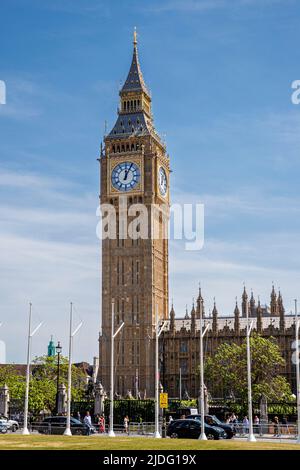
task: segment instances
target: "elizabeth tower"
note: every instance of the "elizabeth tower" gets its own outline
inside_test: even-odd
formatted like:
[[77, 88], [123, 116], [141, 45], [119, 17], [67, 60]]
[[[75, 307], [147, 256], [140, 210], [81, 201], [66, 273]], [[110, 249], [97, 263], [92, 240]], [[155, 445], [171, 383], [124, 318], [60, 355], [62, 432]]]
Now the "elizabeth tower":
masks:
[[[122, 321], [126, 324], [115, 340], [114, 361], [115, 392], [125, 397], [130, 390], [133, 396], [154, 396], [155, 369], [154, 364], [154, 345], [156, 308], [160, 320], [168, 318], [168, 255], [167, 220], [157, 208], [162, 206], [169, 208], [169, 160], [165, 146], [154, 127], [151, 105], [151, 96], [144, 82], [138, 58], [136, 31], [133, 43], [133, 57], [127, 78], [119, 93], [120, 101], [116, 123], [110, 133], [105, 136], [100, 158], [101, 185], [100, 200], [101, 204], [112, 204], [116, 212], [116, 238], [102, 239], [102, 329], [100, 334], [99, 369], [99, 379], [108, 392], [110, 384], [110, 349], [112, 302], [114, 302], [114, 320], [115, 330]], [[130, 223], [140, 215], [145, 213], [145, 208], [148, 215], [146, 227], [136, 226], [137, 237], [127, 236]], [[126, 214], [125, 231], [120, 219], [125, 210]], [[135, 209], [135, 215], [129, 212], [131, 207], [141, 207], [140, 211]], [[153, 234], [153, 217], [156, 221], [156, 229]]]

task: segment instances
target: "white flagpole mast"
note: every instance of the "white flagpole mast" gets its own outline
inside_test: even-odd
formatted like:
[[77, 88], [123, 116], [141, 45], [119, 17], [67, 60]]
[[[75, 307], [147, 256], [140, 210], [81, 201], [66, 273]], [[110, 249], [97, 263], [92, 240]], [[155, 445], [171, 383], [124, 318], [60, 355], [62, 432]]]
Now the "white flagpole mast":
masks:
[[110, 410], [109, 425], [109, 429], [108, 436], [111, 437], [115, 437], [115, 434], [113, 429], [114, 411], [114, 340], [115, 338], [124, 326], [124, 322], [121, 323], [118, 329], [114, 333], [114, 300], [112, 300], [111, 321], [111, 354], [110, 387]]
[[41, 327], [42, 323], [41, 323], [37, 326], [33, 332], [31, 332], [32, 312], [32, 303], [30, 303], [29, 306], [29, 317], [28, 334], [27, 357], [26, 381], [25, 399], [24, 414], [24, 422], [22, 434], [24, 435], [28, 435], [30, 434], [28, 428], [28, 411], [29, 393], [30, 373], [31, 351], [31, 340], [34, 335], [38, 330]]
[[248, 404], [249, 426], [249, 435], [247, 440], [250, 442], [257, 442], [253, 432], [253, 423], [252, 400], [252, 396], [251, 373], [251, 359], [250, 342], [250, 338], [251, 332], [253, 325], [253, 319], [249, 327], [249, 315], [248, 300], [246, 303], [246, 314], [247, 322], [246, 331], [247, 339], [246, 337], [247, 345], [247, 370], [248, 392]]
[[68, 375], [68, 385], [67, 408], [67, 421], [66, 428], [63, 434], [67, 436], [72, 436], [71, 427], [71, 403], [72, 381], [72, 365], [73, 343], [73, 339], [81, 327], [83, 323], [81, 321], [73, 333], [72, 331], [73, 325], [73, 304], [71, 301], [70, 306], [70, 325], [69, 329], [70, 333], [69, 334], [69, 352]]
[[156, 305], [156, 323], [155, 327], [156, 331], [155, 344], [155, 430], [154, 437], [157, 438], [161, 438], [161, 436], [159, 430], [159, 362], [158, 364], [159, 358], [159, 338], [162, 332], [166, 325], [166, 322], [164, 321], [159, 330], [158, 313], [158, 305]]
[[200, 399], [201, 421], [201, 432], [199, 436], [199, 440], [207, 440], [207, 437], [205, 431], [205, 415], [204, 392], [204, 371], [203, 348], [203, 338], [207, 330], [207, 328], [203, 333], [203, 319], [202, 302], [200, 297], [200, 303], [199, 307], [200, 313], [200, 365]]

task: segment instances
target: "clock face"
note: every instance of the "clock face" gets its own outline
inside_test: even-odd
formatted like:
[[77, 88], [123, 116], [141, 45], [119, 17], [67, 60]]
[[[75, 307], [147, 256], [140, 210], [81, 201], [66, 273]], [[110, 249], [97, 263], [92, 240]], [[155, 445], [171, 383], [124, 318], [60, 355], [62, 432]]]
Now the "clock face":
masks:
[[133, 162], [123, 162], [114, 167], [112, 171], [111, 180], [113, 187], [118, 190], [124, 192], [130, 191], [136, 187], [140, 180], [140, 170], [137, 164]]
[[160, 167], [159, 170], [158, 177], [159, 189], [162, 196], [165, 196], [167, 192], [167, 178], [166, 173], [163, 167]]

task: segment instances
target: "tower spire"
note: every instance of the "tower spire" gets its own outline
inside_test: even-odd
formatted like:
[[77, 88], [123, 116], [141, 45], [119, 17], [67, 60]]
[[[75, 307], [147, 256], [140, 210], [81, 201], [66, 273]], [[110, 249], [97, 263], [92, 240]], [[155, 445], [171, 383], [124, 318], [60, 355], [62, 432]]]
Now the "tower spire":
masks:
[[133, 37], [133, 42], [135, 48], [137, 44], [137, 36], [136, 25], [134, 28]]

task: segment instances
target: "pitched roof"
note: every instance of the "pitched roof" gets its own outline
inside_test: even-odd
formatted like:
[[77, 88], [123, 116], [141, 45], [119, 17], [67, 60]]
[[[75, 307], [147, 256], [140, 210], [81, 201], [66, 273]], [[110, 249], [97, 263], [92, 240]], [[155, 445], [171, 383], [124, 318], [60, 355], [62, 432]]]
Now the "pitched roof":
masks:
[[133, 45], [134, 43], [133, 55], [131, 64], [129, 72], [125, 82], [120, 92], [135, 91], [143, 91], [149, 96], [150, 96], [149, 92], [145, 84], [142, 73], [141, 68], [139, 63], [137, 46], [136, 31], [134, 31], [134, 38]]

